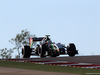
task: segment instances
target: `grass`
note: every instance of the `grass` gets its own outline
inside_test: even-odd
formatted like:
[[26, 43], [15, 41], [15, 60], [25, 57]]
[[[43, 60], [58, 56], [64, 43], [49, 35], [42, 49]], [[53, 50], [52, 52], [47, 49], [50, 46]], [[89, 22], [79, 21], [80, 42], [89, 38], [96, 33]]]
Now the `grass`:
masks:
[[22, 62], [8, 61], [0, 61], [0, 66], [5, 67], [18, 68], [24, 69], [35, 70], [45, 71], [54, 72], [60, 72], [67, 73], [78, 74], [87, 75], [91, 75], [89, 74], [85, 74], [88, 73], [95, 73], [92, 75], [98, 75], [96, 74], [100, 73], [100, 70], [98, 69], [92, 69], [80, 68], [70, 67], [62, 66], [58, 66], [46, 65], [38, 64], [30, 63]]

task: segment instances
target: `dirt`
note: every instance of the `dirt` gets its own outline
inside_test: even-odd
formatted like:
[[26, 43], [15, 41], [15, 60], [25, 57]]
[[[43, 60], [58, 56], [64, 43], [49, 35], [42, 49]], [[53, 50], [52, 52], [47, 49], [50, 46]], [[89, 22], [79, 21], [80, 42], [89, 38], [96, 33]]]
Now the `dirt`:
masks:
[[0, 67], [0, 75], [80, 75], [78, 74], [70, 74], [66, 73], [52, 72], [47, 72], [43, 71], [31, 70], [22, 69], [12, 68]]

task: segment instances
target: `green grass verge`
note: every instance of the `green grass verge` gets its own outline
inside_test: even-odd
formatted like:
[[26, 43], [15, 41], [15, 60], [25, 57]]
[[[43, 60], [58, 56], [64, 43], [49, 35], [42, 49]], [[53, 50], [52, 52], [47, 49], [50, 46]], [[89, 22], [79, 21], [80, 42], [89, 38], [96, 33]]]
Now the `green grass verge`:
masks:
[[100, 73], [100, 70], [96, 69], [91, 69], [81, 68], [69, 67], [63, 66], [59, 66], [45, 65], [40, 64], [28, 63], [22, 62], [8, 61], [0, 61], [0, 65], [1, 67], [5, 67], [18, 68], [24, 69], [35, 70], [45, 71], [54, 72], [60, 72], [67, 73], [78, 74], [87, 75], [91, 75], [89, 74], [85, 74], [88, 73], [95, 73], [92, 75], [97, 75], [97, 73]]

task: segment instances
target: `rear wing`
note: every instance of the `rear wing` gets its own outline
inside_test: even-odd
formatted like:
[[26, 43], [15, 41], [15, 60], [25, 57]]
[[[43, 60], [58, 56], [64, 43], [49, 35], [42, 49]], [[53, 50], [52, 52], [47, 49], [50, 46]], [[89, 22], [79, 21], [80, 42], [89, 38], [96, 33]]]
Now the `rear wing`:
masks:
[[35, 42], [42, 41], [44, 37], [40, 37], [38, 38], [29, 38], [29, 45], [31, 49], [34, 41]]

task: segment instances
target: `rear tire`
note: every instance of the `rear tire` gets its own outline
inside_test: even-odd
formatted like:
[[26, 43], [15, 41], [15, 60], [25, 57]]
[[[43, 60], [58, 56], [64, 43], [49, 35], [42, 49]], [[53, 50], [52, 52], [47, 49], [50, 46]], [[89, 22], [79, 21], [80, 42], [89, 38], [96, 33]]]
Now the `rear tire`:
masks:
[[45, 44], [43, 44], [41, 49], [40, 47], [38, 52], [40, 53], [38, 53], [40, 57], [46, 57], [45, 53], [46, 55], [46, 50], [47, 48]]
[[58, 55], [54, 54], [50, 57], [58, 57], [56, 56]]
[[22, 52], [23, 58], [30, 58], [31, 52], [31, 50], [29, 46], [25, 46], [22, 48]]

